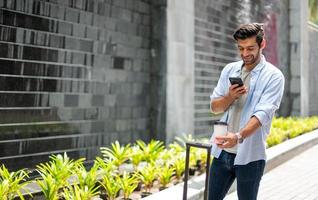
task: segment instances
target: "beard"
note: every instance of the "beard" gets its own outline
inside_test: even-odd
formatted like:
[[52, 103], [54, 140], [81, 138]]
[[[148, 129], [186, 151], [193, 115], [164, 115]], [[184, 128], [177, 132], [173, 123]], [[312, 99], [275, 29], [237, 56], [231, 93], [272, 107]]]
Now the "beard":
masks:
[[252, 54], [244, 57], [242, 54], [241, 57], [244, 63], [244, 65], [253, 65], [253, 64], [258, 62], [260, 57], [260, 48], [255, 55]]

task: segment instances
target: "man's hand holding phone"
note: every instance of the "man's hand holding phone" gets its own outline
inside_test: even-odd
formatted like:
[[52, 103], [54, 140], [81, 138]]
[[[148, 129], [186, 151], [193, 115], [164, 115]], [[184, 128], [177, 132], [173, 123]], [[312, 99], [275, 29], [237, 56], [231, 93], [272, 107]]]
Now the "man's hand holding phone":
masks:
[[231, 83], [231, 85], [229, 89], [229, 96], [234, 99], [237, 99], [243, 95], [247, 93], [248, 90], [247, 87], [245, 87], [242, 80], [240, 79], [242, 78], [236, 77], [230, 77], [229, 79]]

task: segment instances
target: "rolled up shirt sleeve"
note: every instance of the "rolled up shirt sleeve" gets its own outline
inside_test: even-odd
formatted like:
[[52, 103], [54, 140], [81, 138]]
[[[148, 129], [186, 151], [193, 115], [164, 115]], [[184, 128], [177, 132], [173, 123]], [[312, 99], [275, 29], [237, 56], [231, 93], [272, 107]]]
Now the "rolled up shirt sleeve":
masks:
[[254, 108], [253, 116], [257, 117], [257, 118], [263, 126], [264, 126], [271, 122], [271, 120], [274, 115], [275, 111], [279, 108], [283, 94], [284, 88], [284, 81], [285, 83], [284, 77], [281, 73], [277, 73], [268, 84], [264, 91], [261, 95], [260, 100], [256, 105], [255, 110]]

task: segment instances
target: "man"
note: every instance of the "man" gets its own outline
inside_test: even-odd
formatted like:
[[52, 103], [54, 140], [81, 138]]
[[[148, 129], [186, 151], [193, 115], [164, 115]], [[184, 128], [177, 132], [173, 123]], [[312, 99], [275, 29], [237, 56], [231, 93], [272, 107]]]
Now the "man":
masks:
[[[237, 179], [237, 192], [239, 200], [256, 200], [260, 181], [264, 170], [266, 157], [265, 153], [266, 143], [266, 137], [270, 130], [272, 119], [276, 110], [278, 109], [282, 98], [284, 85], [284, 77], [280, 70], [265, 60], [262, 51], [265, 47], [266, 43], [264, 36], [263, 24], [255, 23], [241, 25], [234, 33], [233, 36], [236, 41], [239, 52], [242, 60], [240, 61], [228, 64], [222, 71], [219, 81], [211, 96], [211, 112], [216, 113], [225, 112], [221, 120], [228, 123], [228, 133], [224, 136], [216, 136], [212, 150], [214, 158], [211, 166], [209, 188], [209, 200], [220, 200], [224, 198], [235, 178]], [[240, 77], [245, 85], [241, 86], [237, 84], [231, 85], [228, 77]]]

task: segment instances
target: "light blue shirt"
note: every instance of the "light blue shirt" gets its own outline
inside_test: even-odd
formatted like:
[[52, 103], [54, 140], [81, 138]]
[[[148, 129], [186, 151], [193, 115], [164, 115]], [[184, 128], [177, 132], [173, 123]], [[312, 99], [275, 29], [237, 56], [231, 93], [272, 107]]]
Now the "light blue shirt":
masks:
[[[251, 162], [261, 160], [266, 160], [266, 155], [265, 151], [266, 147], [266, 138], [270, 131], [271, 123], [276, 110], [279, 108], [283, 94], [285, 80], [281, 71], [270, 63], [266, 62], [265, 58], [262, 54], [260, 63], [251, 71], [250, 87], [248, 88], [248, 92], [246, 102], [241, 113], [240, 128], [241, 130], [248, 122], [252, 116], [256, 116], [262, 125], [256, 132], [244, 139], [243, 143], [239, 144], [238, 143], [237, 154], [235, 158], [234, 165], [245, 165]], [[229, 77], [239, 77], [243, 63], [243, 61], [239, 61], [228, 64], [222, 71], [218, 83], [210, 97], [211, 101], [224, 96], [228, 93], [230, 85]], [[212, 150], [212, 155], [217, 158], [218, 158], [222, 150], [214, 144]], [[228, 118], [228, 112], [225, 112], [220, 121], [226, 121]]]

